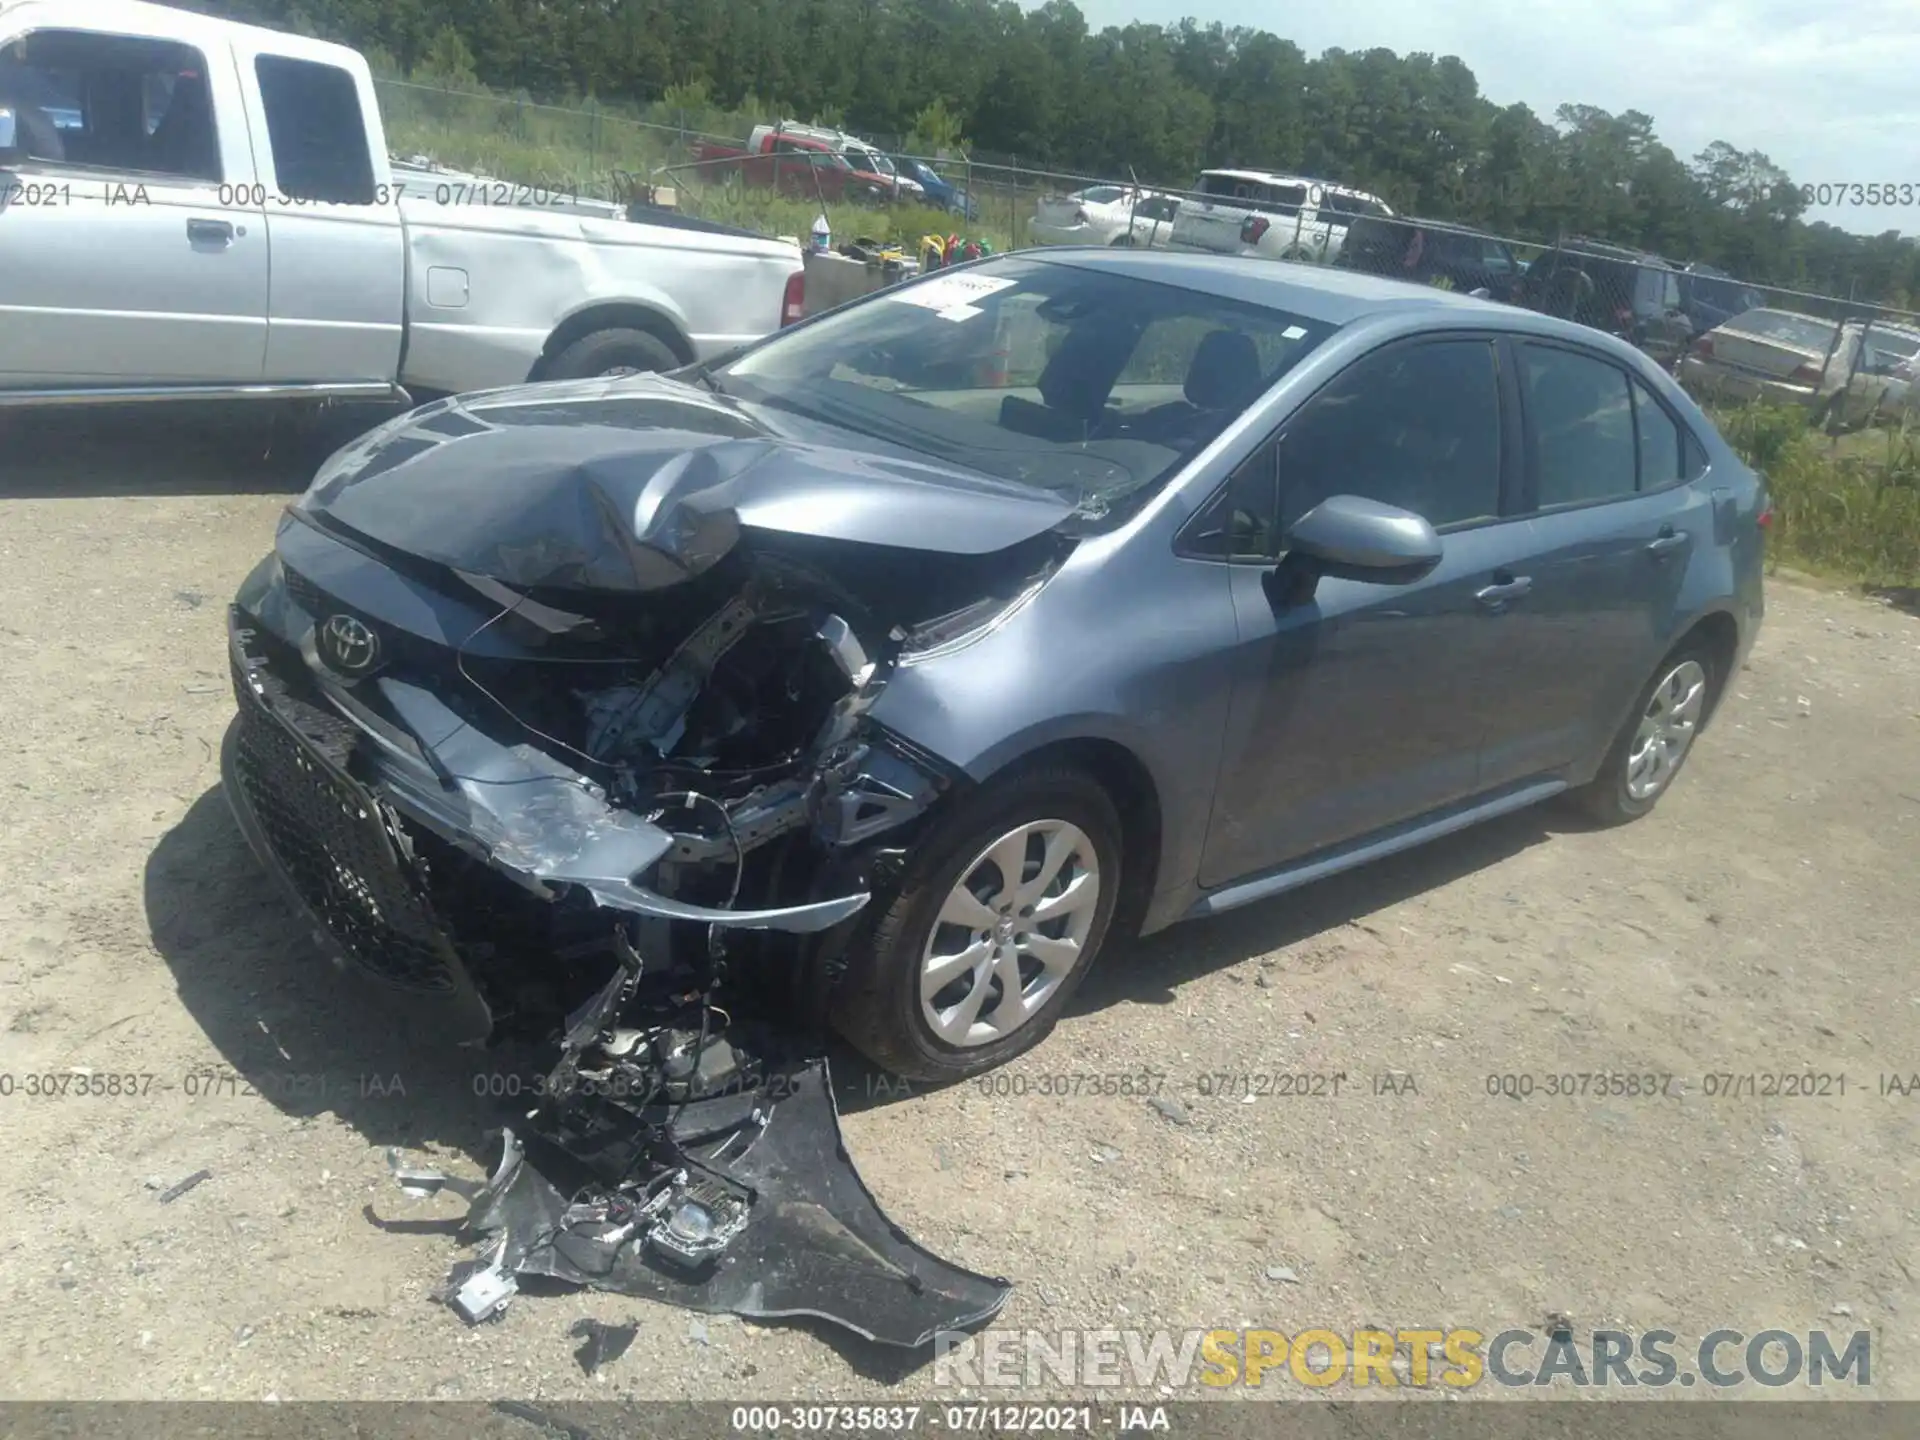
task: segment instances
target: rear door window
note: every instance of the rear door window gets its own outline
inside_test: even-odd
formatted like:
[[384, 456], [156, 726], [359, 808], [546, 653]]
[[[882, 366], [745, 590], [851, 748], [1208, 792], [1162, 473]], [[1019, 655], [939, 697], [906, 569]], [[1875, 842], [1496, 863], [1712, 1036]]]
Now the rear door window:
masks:
[[1386, 213], [1384, 206], [1366, 197], [1329, 191], [1322, 203], [1321, 208], [1330, 213], [1355, 216], [1380, 216]]
[[1527, 343], [1519, 345], [1522, 384], [1531, 424], [1537, 508], [1544, 510], [1583, 504], [1635, 494], [1640, 461], [1628, 376], [1624, 370], [1597, 357], [1556, 347]]

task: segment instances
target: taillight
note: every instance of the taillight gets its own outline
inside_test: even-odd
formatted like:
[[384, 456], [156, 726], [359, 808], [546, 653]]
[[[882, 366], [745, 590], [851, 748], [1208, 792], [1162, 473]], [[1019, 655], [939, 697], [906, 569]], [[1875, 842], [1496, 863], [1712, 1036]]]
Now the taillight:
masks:
[[1691, 349], [1694, 356], [1704, 359], [1710, 359], [1714, 357], [1714, 344], [1710, 335], [1704, 335], [1694, 341]]
[[1616, 309], [1614, 315], [1615, 323], [1623, 327], [1630, 326], [1634, 317], [1630, 307], [1621, 307]]
[[785, 286], [780, 324], [781, 328], [796, 323], [804, 318], [805, 270], [797, 270], [789, 276]]
[[1794, 370], [1788, 378], [1790, 382], [1818, 387], [1821, 381], [1825, 365], [1817, 362], [1807, 362]]
[[1770, 530], [1774, 514], [1772, 506], [1769, 502], [1759, 512], [1756, 517], [1756, 523], [1761, 530]]
[[1268, 217], [1260, 215], [1251, 215], [1243, 222], [1240, 233], [1240, 239], [1243, 244], [1257, 244], [1272, 225]]

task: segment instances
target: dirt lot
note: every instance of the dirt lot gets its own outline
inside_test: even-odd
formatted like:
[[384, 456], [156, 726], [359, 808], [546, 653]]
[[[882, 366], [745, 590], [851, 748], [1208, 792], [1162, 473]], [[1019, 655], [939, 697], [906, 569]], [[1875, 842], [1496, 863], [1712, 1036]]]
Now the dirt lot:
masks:
[[[1877, 1394], [1919, 1398], [1920, 1100], [1880, 1094], [1881, 1075], [1920, 1072], [1920, 619], [1876, 603], [1777, 581], [1756, 657], [1677, 790], [1647, 823], [1593, 834], [1548, 811], [1522, 815], [1293, 897], [1112, 953], [1048, 1046], [983, 1087], [888, 1096], [853, 1065], [841, 1073], [849, 1147], [894, 1219], [937, 1252], [1019, 1283], [1005, 1326], [1535, 1327], [1562, 1311], [1575, 1327], [1872, 1330]], [[523, 1296], [499, 1324], [472, 1330], [426, 1298], [458, 1252], [443, 1232], [381, 1224], [457, 1215], [457, 1201], [409, 1202], [387, 1180], [384, 1150], [397, 1145], [472, 1171], [492, 1158], [468, 1063], [416, 1044], [320, 964], [243, 847], [218, 792], [217, 746], [232, 707], [224, 661], [223, 602], [264, 549], [303, 459], [265, 453], [266, 431], [179, 432], [148, 417], [88, 417], [0, 429], [0, 725], [8, 742], [0, 889], [0, 1072], [17, 1078], [0, 1104], [0, 1394], [10, 1398], [823, 1397], [928, 1392], [933, 1373], [807, 1327], [761, 1327], [603, 1296]], [[1488, 1095], [1487, 1076], [1566, 1071], [1670, 1073], [1684, 1098], [1511, 1099]], [[1162, 1073], [1173, 1118], [1137, 1098], [1003, 1093], [1059, 1073]], [[1705, 1096], [1709, 1073], [1844, 1074], [1843, 1097]], [[636, 1345], [594, 1380], [575, 1367], [568, 1328], [583, 1315], [641, 1322]], [[1212, 1074], [1344, 1073], [1338, 1097], [1205, 1095]], [[155, 1077], [140, 1096], [29, 1098], [25, 1078], [80, 1068]], [[211, 1069], [260, 1091], [187, 1095], [183, 1076]], [[205, 1168], [212, 1178], [166, 1205], [160, 1189]], [[1375, 1093], [1387, 1073], [1412, 1077], [1415, 1093]]]

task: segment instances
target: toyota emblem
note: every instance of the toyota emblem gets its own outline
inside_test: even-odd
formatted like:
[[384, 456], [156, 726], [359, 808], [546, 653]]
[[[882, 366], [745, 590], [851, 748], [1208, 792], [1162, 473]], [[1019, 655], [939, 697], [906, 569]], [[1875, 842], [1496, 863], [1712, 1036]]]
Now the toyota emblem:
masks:
[[336, 614], [329, 617], [321, 627], [315, 644], [321, 657], [330, 668], [346, 676], [358, 678], [372, 672], [379, 665], [381, 648], [378, 636], [370, 627], [356, 617], [345, 614]]

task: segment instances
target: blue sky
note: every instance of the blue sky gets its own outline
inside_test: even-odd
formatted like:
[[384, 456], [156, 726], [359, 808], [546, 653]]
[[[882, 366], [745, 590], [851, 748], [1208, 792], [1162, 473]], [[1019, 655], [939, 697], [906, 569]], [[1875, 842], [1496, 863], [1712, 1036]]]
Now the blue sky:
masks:
[[[1265, 29], [1297, 43], [1310, 57], [1333, 47], [1458, 55], [1477, 76], [1483, 94], [1496, 103], [1526, 102], [1546, 120], [1560, 103], [1587, 103], [1615, 112], [1634, 108], [1653, 116], [1660, 138], [1685, 160], [1716, 139], [1765, 152], [1799, 183], [1890, 182], [1920, 188], [1920, 0], [1588, 0], [1336, 0], [1332, 3], [1233, 5], [1224, 0], [1075, 0], [1093, 29], [1132, 22], [1168, 23], [1186, 16]], [[1920, 233], [1920, 202], [1906, 207], [1811, 208], [1807, 216], [1866, 233]]]

